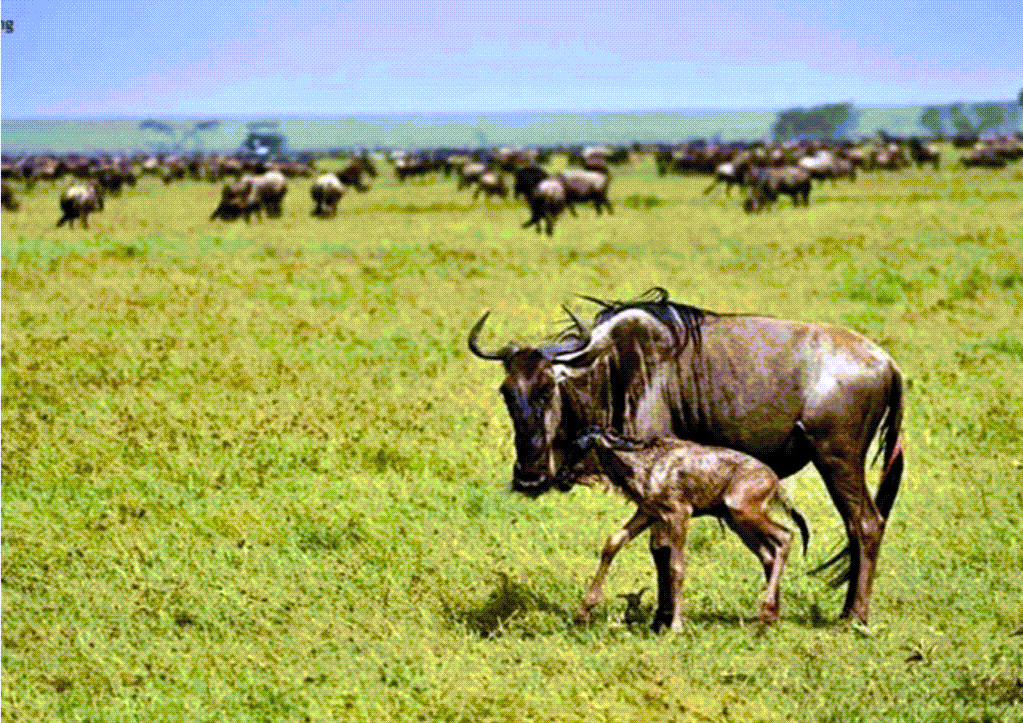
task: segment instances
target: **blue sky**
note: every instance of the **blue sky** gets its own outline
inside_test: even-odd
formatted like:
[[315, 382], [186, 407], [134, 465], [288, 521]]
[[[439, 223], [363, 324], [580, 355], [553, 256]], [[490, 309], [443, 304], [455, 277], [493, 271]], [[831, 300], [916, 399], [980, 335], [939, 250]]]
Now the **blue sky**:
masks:
[[0, 112], [3, 118], [188, 116], [193, 117], [258, 114], [534, 110], [541, 109], [620, 110], [676, 108], [779, 108], [849, 100], [861, 106], [1014, 99], [1023, 85], [1023, 3], [1018, 0], [915, 0], [881, 3], [864, 0], [771, 0], [724, 3], [712, 0], [686, 5], [664, 2], [609, 0], [485, 0], [433, 3], [428, 0], [229, 0], [225, 2], [4, 0], [2, 18], [14, 21], [14, 33], [0, 34]]

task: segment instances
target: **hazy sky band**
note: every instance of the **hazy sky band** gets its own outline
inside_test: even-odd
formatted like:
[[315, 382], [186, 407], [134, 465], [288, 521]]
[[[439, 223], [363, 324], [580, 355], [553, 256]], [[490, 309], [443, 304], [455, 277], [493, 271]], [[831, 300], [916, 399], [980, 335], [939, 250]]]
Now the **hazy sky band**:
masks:
[[458, 112], [547, 109], [778, 108], [832, 102], [883, 105], [1013, 99], [1023, 85], [1023, 2], [1003, 0], [898, 2], [887, 6], [861, 1], [725, 3], [703, 2], [689, 6], [640, 0], [603, 2], [535, 2], [413, 3], [406, 0], [196, 2], [69, 2], [6, 0], [1, 12], [16, 23], [14, 32], [0, 36], [0, 110], [4, 118], [72, 117], [209, 116], [228, 114], [453, 111]]

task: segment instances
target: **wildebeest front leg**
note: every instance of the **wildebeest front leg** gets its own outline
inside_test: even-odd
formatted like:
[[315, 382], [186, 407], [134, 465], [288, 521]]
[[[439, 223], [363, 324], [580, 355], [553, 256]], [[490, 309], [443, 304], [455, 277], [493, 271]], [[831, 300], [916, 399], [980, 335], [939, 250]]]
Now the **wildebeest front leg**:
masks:
[[604, 580], [614, 558], [622, 548], [652, 524], [655, 520], [641, 511], [637, 511], [621, 529], [608, 538], [602, 551], [601, 558], [592, 580], [575, 614], [574, 619], [576, 623], [581, 624], [588, 622], [592, 611], [601, 598]]

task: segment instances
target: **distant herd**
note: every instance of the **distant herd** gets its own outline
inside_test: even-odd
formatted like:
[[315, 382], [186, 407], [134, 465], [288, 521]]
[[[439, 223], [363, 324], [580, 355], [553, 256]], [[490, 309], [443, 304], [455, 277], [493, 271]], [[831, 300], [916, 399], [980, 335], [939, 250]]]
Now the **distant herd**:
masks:
[[[859, 172], [898, 171], [913, 165], [939, 170], [942, 155], [933, 143], [918, 138], [893, 138], [882, 134], [878, 142], [867, 145], [836, 141], [729, 143], [699, 141], [677, 144], [500, 149], [427, 149], [371, 154], [366, 151], [349, 154], [341, 171], [329, 173], [316, 170], [316, 156], [307, 153], [273, 159], [235, 155], [49, 155], [2, 156], [3, 210], [18, 211], [17, 186], [30, 193], [39, 182], [73, 181], [58, 198], [61, 214], [55, 225], [73, 227], [76, 219], [87, 229], [89, 214], [103, 210], [106, 196], [120, 196], [125, 186], [134, 187], [142, 176], [151, 176], [167, 184], [188, 180], [221, 183], [220, 199], [209, 217], [211, 223], [281, 217], [289, 179], [310, 177], [311, 215], [325, 219], [335, 216], [340, 202], [350, 189], [365, 194], [378, 174], [373, 157], [388, 159], [398, 183], [430, 176], [456, 177], [456, 191], [472, 189], [472, 198], [522, 200], [530, 215], [521, 225], [551, 235], [563, 211], [576, 215], [576, 204], [592, 205], [597, 214], [615, 212], [609, 196], [613, 167], [632, 163], [642, 156], [652, 156], [659, 174], [706, 175], [712, 179], [704, 195], [723, 183], [726, 197], [736, 185], [745, 193], [741, 207], [750, 215], [771, 209], [781, 195], [788, 195], [795, 206], [808, 205], [813, 182], [855, 181]], [[977, 140], [958, 161], [964, 167], [1002, 168], [1023, 158], [1023, 134]], [[564, 154], [567, 168], [558, 172], [549, 168], [553, 154]]]

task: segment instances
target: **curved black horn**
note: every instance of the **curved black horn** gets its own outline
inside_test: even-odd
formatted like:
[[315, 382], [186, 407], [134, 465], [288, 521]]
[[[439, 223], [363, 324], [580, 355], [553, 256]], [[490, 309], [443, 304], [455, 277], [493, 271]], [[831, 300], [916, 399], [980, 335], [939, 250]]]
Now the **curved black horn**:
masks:
[[480, 358], [488, 360], [505, 360], [511, 352], [512, 348], [508, 345], [496, 351], [489, 351], [484, 349], [478, 344], [477, 339], [479, 333], [490, 315], [490, 311], [486, 310], [470, 331], [468, 337], [468, 347], [473, 354]]
[[585, 337], [588, 343], [590, 331], [587, 327], [585, 322], [570, 308], [566, 305], [562, 305], [562, 309], [567, 313], [578, 328], [582, 336]]
[[547, 360], [556, 361], [559, 356], [566, 354], [574, 354], [586, 348], [590, 341], [591, 333], [584, 321], [567, 306], [563, 304], [562, 309], [568, 314], [579, 331], [578, 335], [565, 333], [570, 338], [546, 344], [538, 350]]

